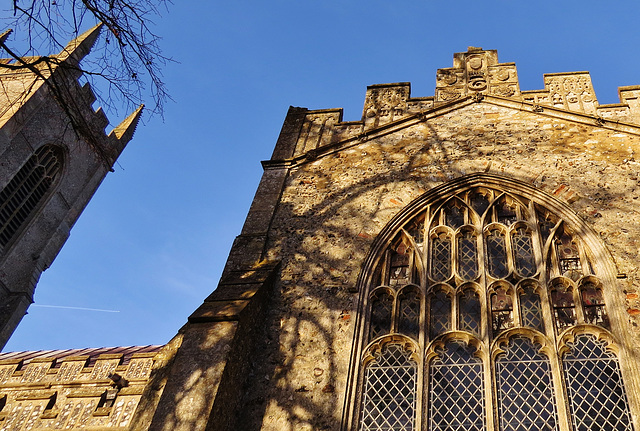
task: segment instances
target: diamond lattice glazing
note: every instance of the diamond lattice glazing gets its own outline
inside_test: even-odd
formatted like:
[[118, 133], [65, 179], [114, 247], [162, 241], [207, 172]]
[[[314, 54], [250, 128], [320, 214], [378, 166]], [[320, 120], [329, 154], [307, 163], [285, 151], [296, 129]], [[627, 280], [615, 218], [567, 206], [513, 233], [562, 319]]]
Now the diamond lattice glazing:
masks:
[[527, 277], [534, 275], [536, 271], [536, 266], [531, 237], [532, 236], [523, 229], [519, 229], [512, 237], [512, 247], [514, 254], [514, 258], [516, 269], [520, 275]]
[[435, 294], [431, 299], [430, 314], [430, 337], [433, 338], [438, 335], [450, 330], [451, 328], [451, 298], [445, 293], [441, 291]]
[[487, 250], [488, 254], [489, 272], [494, 278], [502, 278], [508, 275], [507, 256], [504, 235], [498, 231], [494, 231], [486, 238]]
[[400, 298], [398, 332], [399, 332], [417, 339], [420, 331], [420, 298], [419, 293], [415, 290], [411, 289], [403, 293]]
[[446, 345], [444, 351], [430, 364], [429, 417], [429, 429], [433, 431], [479, 431], [484, 430], [485, 418], [483, 392], [483, 371], [481, 361], [473, 356], [473, 349], [460, 342], [451, 342]]
[[540, 331], [544, 330], [543, 326], [542, 313], [540, 305], [540, 299], [539, 295], [529, 290], [520, 296], [520, 305], [522, 325], [534, 328]]
[[498, 403], [501, 431], [522, 431], [557, 430], [557, 416], [550, 371], [549, 359], [538, 353], [536, 347], [526, 338], [514, 338], [510, 342], [505, 354], [496, 361], [496, 372], [498, 387]]
[[365, 372], [365, 387], [360, 431], [414, 431], [415, 419], [415, 401], [417, 364], [409, 357], [409, 353], [405, 352], [401, 346], [392, 344], [387, 346], [381, 355], [377, 357], [375, 361], [368, 365]]
[[458, 247], [457, 251], [458, 261], [458, 272], [461, 277], [466, 280], [473, 280], [478, 277], [477, 254], [476, 237], [470, 233], [466, 233], [464, 236], [458, 237], [457, 245]]
[[604, 344], [599, 342], [590, 334], [577, 337], [571, 352], [566, 355], [563, 360], [566, 381], [572, 414], [572, 420], [575, 431], [608, 430], [622, 431], [633, 430], [630, 417], [627, 398], [622, 381], [618, 362], [615, 356], [605, 351]]
[[379, 291], [374, 297], [371, 308], [370, 331], [370, 339], [372, 339], [389, 332], [391, 324], [391, 316], [393, 304], [393, 300], [389, 294], [383, 291]]
[[481, 322], [481, 307], [478, 295], [477, 293], [471, 290], [467, 290], [460, 296], [459, 303], [459, 325], [461, 330], [465, 330], [479, 335]]
[[437, 281], [445, 281], [451, 276], [451, 240], [447, 237], [442, 238], [434, 238], [432, 241], [432, 254], [431, 277]]

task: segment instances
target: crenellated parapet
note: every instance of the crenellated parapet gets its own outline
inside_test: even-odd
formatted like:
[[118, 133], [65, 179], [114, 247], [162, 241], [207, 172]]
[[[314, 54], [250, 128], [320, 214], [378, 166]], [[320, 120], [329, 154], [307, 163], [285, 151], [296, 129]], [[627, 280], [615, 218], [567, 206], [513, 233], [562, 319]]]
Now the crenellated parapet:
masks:
[[142, 347], [129, 347], [10, 353], [0, 354], [0, 430], [77, 429], [99, 427], [112, 428], [123, 428], [128, 426], [151, 374], [155, 358], [162, 346], [146, 346]]
[[[280, 151], [278, 155], [288, 154], [294, 158], [304, 156], [312, 159], [320, 149], [342, 141], [365, 137], [372, 132], [409, 118], [423, 116], [432, 111], [454, 105], [471, 99], [479, 101], [486, 97], [523, 102], [522, 107], [540, 113], [548, 106], [558, 113], [562, 111], [591, 116], [595, 122], [617, 122], [633, 124], [640, 124], [640, 86], [627, 86], [619, 88], [620, 103], [599, 105], [588, 71], [544, 74], [544, 89], [521, 91], [515, 63], [499, 63], [496, 50], [486, 50], [470, 46], [468, 51], [454, 54], [453, 67], [437, 69], [435, 95], [431, 97], [411, 98], [411, 86], [409, 82], [372, 85], [367, 87], [361, 121], [342, 122], [342, 109], [312, 110], [297, 109], [295, 120], [301, 124], [295, 144], [291, 144], [288, 151]], [[303, 119], [299, 117], [304, 110]]]
[[592, 84], [590, 76], [588, 72], [572, 72], [570, 73], [556, 73], [544, 75], [544, 82], [545, 86], [544, 90], [525, 91], [522, 96], [524, 101], [535, 104], [551, 106], [562, 109], [594, 115], [598, 104]]
[[[97, 98], [88, 82], [81, 86], [78, 81], [82, 74], [79, 63], [90, 51], [100, 33], [102, 25], [99, 24], [72, 40], [58, 54], [49, 56], [0, 59], [0, 77], [2, 84], [0, 95], [0, 143], [4, 140], [9, 141], [21, 132], [27, 119], [37, 111], [48, 97], [52, 97], [63, 109], [71, 122], [72, 128], [103, 158], [103, 162], [110, 168], [133, 135], [142, 112], [142, 105], [107, 135], [104, 130], [110, 123], [101, 106], [94, 110], [91, 106]], [[6, 39], [9, 31], [2, 35]]]

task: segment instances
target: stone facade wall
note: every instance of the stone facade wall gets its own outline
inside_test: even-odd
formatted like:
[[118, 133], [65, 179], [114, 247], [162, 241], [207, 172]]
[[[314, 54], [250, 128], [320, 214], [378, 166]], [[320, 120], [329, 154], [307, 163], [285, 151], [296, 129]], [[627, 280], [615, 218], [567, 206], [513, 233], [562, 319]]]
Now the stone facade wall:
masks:
[[378, 137], [291, 168], [270, 232], [268, 259], [282, 259], [281, 277], [274, 295], [268, 337], [275, 340], [268, 355], [272, 364], [264, 364], [256, 382], [265, 392], [254, 396], [270, 400], [265, 411], [262, 430], [279, 430], [297, 422], [304, 429], [337, 429], [341, 418], [359, 296], [354, 292], [361, 267], [374, 238], [399, 211], [426, 191], [451, 179], [477, 172], [490, 172], [528, 182], [566, 202], [598, 232], [613, 256], [620, 274], [619, 295], [628, 299], [629, 330], [636, 341], [634, 347], [639, 354], [638, 309], [640, 226], [637, 222], [640, 164], [633, 157], [640, 148], [640, 129], [631, 133], [484, 103], [475, 103], [390, 134]]
[[[640, 163], [634, 157], [640, 149], [639, 113], [629, 98], [624, 105], [598, 106], [588, 73], [545, 75], [545, 90], [520, 94], [514, 64], [499, 65], [489, 51], [471, 51], [456, 58], [460, 71], [455, 81], [439, 70], [439, 89], [459, 82], [458, 96], [437, 92], [436, 98], [410, 99], [408, 83], [368, 87], [362, 123], [342, 123], [340, 110], [308, 111], [293, 107], [283, 129], [289, 139], [280, 138], [275, 153], [281, 157], [264, 163], [266, 170], [262, 186], [273, 183], [273, 172], [287, 172], [280, 197], [252, 208], [246, 223], [254, 227], [258, 210], [273, 215], [270, 219], [258, 218], [268, 224], [263, 259], [281, 262], [281, 272], [274, 287], [264, 338], [248, 381], [243, 408], [244, 429], [279, 430], [346, 429], [349, 422], [349, 372], [354, 368], [352, 351], [359, 318], [358, 278], [373, 241], [389, 221], [411, 202], [434, 187], [469, 174], [488, 173], [524, 181], [566, 203], [598, 233], [617, 267], [616, 302], [627, 306], [610, 312], [626, 322], [623, 337], [632, 357], [640, 353], [638, 252], [640, 245], [640, 226], [637, 222]], [[497, 85], [475, 83], [479, 91], [471, 91], [463, 67], [476, 55], [494, 62], [485, 75], [473, 75], [475, 80], [484, 76], [512, 86], [513, 93]], [[636, 91], [636, 87], [622, 88], [621, 96]], [[300, 128], [297, 137], [289, 130], [296, 125]], [[638, 382], [628, 382], [632, 389]]]
[[[588, 237], [608, 252], [596, 257], [615, 270], [607, 285], [608, 311], [612, 319], [636, 428], [639, 420], [640, 367], [634, 359], [640, 352], [640, 275], [639, 271], [640, 227], [637, 218], [640, 189], [640, 161], [634, 157], [640, 149], [640, 87], [620, 87], [621, 104], [599, 106], [587, 72], [545, 75], [545, 89], [521, 92], [514, 63], [499, 63], [496, 52], [471, 47], [468, 52], [455, 54], [453, 68], [438, 69], [435, 96], [412, 99], [408, 82], [367, 87], [361, 122], [342, 122], [342, 110], [290, 108], [271, 160], [262, 163], [265, 171], [244, 226], [231, 251], [219, 286], [193, 314], [162, 355], [131, 420], [131, 430], [273, 431], [354, 430], [355, 377], [360, 366], [359, 349], [362, 333], [367, 260], [395, 217], [425, 193], [449, 182], [486, 174], [505, 183], [526, 183], [567, 206], [597, 235]], [[36, 368], [19, 376], [49, 375]]]

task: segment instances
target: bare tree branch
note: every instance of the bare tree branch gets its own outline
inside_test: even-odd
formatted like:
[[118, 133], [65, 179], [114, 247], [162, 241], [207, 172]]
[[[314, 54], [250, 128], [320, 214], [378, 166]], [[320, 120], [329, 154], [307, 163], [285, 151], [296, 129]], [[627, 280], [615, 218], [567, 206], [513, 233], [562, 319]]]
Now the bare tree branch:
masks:
[[11, 8], [4, 11], [5, 16], [0, 18], [6, 27], [13, 27], [16, 35], [23, 35], [27, 47], [17, 55], [14, 51], [5, 50], [15, 61], [11, 64], [0, 64], [0, 68], [27, 67], [17, 60], [22, 57], [35, 56], [40, 53], [55, 53], [64, 48], [69, 41], [101, 21], [105, 28], [91, 55], [82, 62], [81, 70], [92, 83], [100, 103], [106, 110], [115, 111], [124, 106], [128, 111], [146, 101], [150, 101], [152, 112], [162, 115], [164, 106], [169, 97], [162, 75], [162, 68], [171, 60], [162, 53], [159, 45], [160, 39], [152, 30], [153, 20], [166, 11], [170, 0], [13, 0]]

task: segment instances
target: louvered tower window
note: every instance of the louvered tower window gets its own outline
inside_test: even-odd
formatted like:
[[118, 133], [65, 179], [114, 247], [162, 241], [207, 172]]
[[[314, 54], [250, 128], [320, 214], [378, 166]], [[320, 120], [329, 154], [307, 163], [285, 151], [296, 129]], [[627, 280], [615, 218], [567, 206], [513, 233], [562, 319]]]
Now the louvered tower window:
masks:
[[530, 186], [488, 176], [484, 180], [435, 190], [418, 199], [393, 221], [396, 231], [389, 230], [380, 241], [388, 246], [375, 249], [378, 257], [371, 260], [369, 284], [363, 286], [364, 316], [362, 331], [358, 389], [353, 394], [354, 417], [350, 430], [371, 431], [412, 430], [565, 431], [634, 430], [631, 396], [623, 382], [635, 368], [619, 366], [632, 358], [619, 356], [624, 350], [615, 343], [622, 338], [611, 331], [614, 326], [607, 302], [617, 293], [604, 246], [598, 245], [597, 236], [566, 207]]
[[0, 248], [5, 248], [25, 224], [52, 187], [60, 173], [62, 164], [62, 157], [59, 149], [51, 145], [46, 145], [37, 149], [6, 186], [0, 192]]

